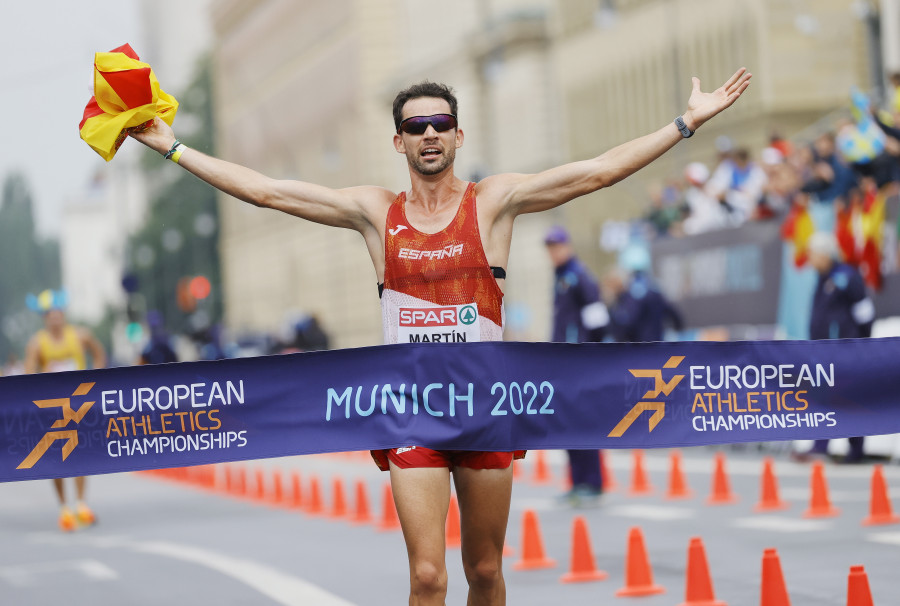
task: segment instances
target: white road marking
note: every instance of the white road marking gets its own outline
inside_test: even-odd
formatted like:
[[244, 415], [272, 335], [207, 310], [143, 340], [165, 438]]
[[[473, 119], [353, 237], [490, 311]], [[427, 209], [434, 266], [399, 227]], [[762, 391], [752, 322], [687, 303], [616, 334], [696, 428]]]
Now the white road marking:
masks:
[[518, 511], [523, 511], [529, 509], [539, 511], [545, 511], [558, 509], [565, 504], [551, 497], [532, 497], [530, 498], [519, 498], [514, 500], [511, 505], [511, 510]]
[[0, 579], [4, 580], [11, 585], [22, 587], [33, 585], [41, 582], [40, 577], [50, 575], [55, 576], [62, 571], [72, 571], [79, 572], [92, 581], [106, 581], [118, 579], [116, 572], [103, 563], [92, 559], [79, 559], [23, 564], [12, 566], [0, 567]]
[[230, 557], [206, 549], [166, 542], [145, 542], [133, 544], [132, 549], [136, 551], [174, 558], [210, 568], [244, 583], [284, 606], [308, 606], [312, 604], [319, 606], [355, 606], [354, 604], [332, 594], [313, 584], [253, 561]]
[[132, 543], [131, 539], [125, 535], [105, 535], [96, 533], [67, 535], [59, 532], [36, 532], [28, 534], [28, 540], [34, 543], [56, 545], [73, 545], [71, 544], [88, 545], [93, 547], [104, 548], [121, 547]]
[[895, 532], [891, 533], [877, 533], [868, 535], [867, 539], [874, 542], [897, 545], [900, 546], [900, 532]]
[[733, 523], [734, 527], [758, 530], [764, 530], [776, 532], [787, 533], [807, 532], [827, 530], [833, 528], [833, 522], [822, 520], [811, 520], [774, 516], [759, 516], [760, 517], [737, 518]]
[[[261, 592], [284, 606], [297, 606], [313, 604], [317, 606], [355, 606], [350, 602], [344, 600], [309, 582], [253, 561], [235, 558], [198, 547], [167, 542], [145, 542], [133, 540], [124, 535], [87, 534], [71, 536], [53, 532], [39, 532], [30, 534], [29, 540], [36, 543], [57, 544], [74, 542], [100, 548], [126, 548], [136, 552], [152, 554], [190, 562], [204, 566], [231, 577]], [[80, 565], [83, 572], [99, 580], [103, 573], [100, 569], [85, 564], [86, 560]], [[14, 583], [21, 577], [16, 575], [17, 571], [0, 568], [0, 577]]]
[[622, 505], [610, 509], [609, 513], [613, 515], [651, 520], [662, 521], [677, 520], [690, 518], [695, 516], [695, 512], [691, 510], [669, 506], [665, 506], [643, 505], [637, 504], [635, 505]]

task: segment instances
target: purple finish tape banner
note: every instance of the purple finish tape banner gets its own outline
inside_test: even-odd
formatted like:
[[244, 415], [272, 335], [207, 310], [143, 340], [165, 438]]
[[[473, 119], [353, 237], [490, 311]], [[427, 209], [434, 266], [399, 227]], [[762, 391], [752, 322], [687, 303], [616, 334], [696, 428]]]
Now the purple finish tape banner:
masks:
[[507, 343], [409, 344], [241, 359], [6, 377], [0, 381], [0, 482], [129, 471], [304, 454], [420, 445], [438, 449], [492, 450], [666, 447], [757, 441], [846, 437], [900, 432], [900, 338], [858, 340], [596, 344]]

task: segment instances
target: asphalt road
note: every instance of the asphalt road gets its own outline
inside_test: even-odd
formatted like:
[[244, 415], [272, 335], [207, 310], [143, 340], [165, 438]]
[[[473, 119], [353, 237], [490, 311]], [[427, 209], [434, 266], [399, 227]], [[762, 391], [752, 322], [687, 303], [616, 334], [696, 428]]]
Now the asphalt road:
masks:
[[[407, 562], [401, 534], [270, 505], [141, 474], [119, 474], [90, 478], [89, 499], [100, 519], [97, 526], [66, 535], [57, 530], [55, 500], [49, 481], [0, 484], [0, 605], [172, 605], [191, 604], [317, 606], [406, 604]], [[546, 453], [554, 481], [549, 486], [532, 483], [535, 455], [531, 452], [515, 485], [508, 543], [516, 551], [505, 563], [509, 605], [630, 603], [613, 595], [623, 584], [626, 539], [632, 525], [642, 528], [656, 583], [666, 587], [666, 594], [635, 600], [646, 606], [679, 604], [684, 601], [686, 556], [691, 536], [704, 539], [717, 598], [731, 605], [759, 604], [762, 550], [777, 547], [793, 606], [846, 605], [847, 573], [851, 565], [865, 565], [876, 605], [896, 604], [900, 590], [900, 526], [863, 527], [860, 522], [868, 515], [871, 465], [826, 465], [831, 500], [841, 513], [830, 519], [803, 519], [810, 495], [810, 467], [776, 454], [776, 467], [782, 498], [792, 505], [787, 511], [763, 514], [752, 512], [758, 498], [763, 452], [726, 449], [730, 486], [740, 501], [729, 505], [707, 505], [713, 468], [712, 449], [696, 449], [683, 452], [687, 481], [696, 496], [682, 501], [665, 500], [669, 453], [649, 450], [644, 457], [655, 495], [637, 497], [627, 496], [632, 460], [629, 451], [611, 452], [610, 465], [620, 488], [604, 496], [599, 506], [576, 508], [559, 504], [565, 453]], [[354, 502], [352, 482], [363, 480], [375, 518], [381, 516], [382, 491], [387, 478], [362, 456], [320, 455], [248, 463], [251, 478], [263, 468], [268, 482], [276, 468], [286, 476], [298, 471], [307, 497], [312, 476], [320, 478], [326, 508], [330, 508], [333, 478], [343, 478], [350, 508]], [[587, 518], [597, 566], [610, 574], [607, 580], [584, 584], [560, 584], [559, 579], [568, 570], [571, 526], [575, 514]], [[547, 555], [557, 561], [556, 568], [533, 571], [512, 570], [521, 552], [521, 518], [525, 509], [537, 511]], [[464, 604], [466, 588], [457, 549], [447, 550], [450, 580], [447, 604]], [[885, 475], [895, 497], [900, 495], [900, 466], [885, 464]]]

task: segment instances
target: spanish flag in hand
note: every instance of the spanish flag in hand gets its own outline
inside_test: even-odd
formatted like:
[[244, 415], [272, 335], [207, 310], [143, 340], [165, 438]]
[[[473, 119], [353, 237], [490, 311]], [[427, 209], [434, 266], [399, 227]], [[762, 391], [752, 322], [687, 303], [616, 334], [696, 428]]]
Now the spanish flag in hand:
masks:
[[111, 160], [129, 132], [145, 127], [157, 115], [171, 126], [179, 104], [174, 98], [162, 91], [151, 67], [141, 61], [130, 45], [126, 44], [107, 53], [95, 53], [94, 70], [94, 95], [87, 104], [79, 128], [81, 138], [107, 161]]

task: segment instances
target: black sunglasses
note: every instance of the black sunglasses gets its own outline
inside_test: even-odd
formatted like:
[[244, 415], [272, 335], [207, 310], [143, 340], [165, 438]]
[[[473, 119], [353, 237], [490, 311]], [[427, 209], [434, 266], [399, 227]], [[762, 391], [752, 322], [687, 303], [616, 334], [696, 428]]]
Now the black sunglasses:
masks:
[[429, 116], [416, 116], [410, 117], [402, 121], [398, 128], [397, 133], [403, 132], [414, 135], [423, 135], [427, 129], [429, 124], [438, 132], [444, 132], [458, 127], [456, 115], [450, 114], [436, 114]]

